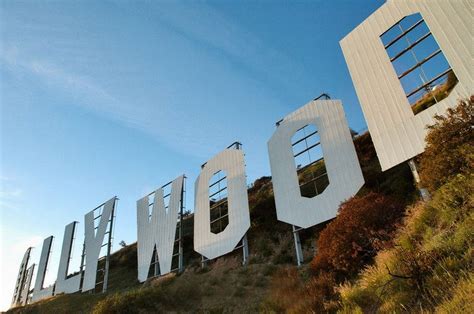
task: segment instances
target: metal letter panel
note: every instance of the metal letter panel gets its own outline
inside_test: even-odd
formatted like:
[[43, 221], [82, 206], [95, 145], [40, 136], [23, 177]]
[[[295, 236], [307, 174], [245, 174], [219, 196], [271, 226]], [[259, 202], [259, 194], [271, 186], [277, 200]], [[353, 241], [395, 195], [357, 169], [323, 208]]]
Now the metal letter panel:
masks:
[[12, 300], [11, 307], [13, 307], [21, 305], [21, 295], [27, 274], [27, 270], [28, 264], [30, 257], [31, 251], [31, 247], [25, 251], [19, 270]]
[[[228, 253], [232, 251], [245, 234], [250, 226], [250, 221], [245, 169], [244, 158], [244, 154], [242, 150], [226, 149], [206, 163], [196, 181], [195, 186], [194, 243], [194, 250], [209, 259], [213, 259]], [[229, 223], [223, 231], [217, 234], [212, 233], [210, 229], [210, 213], [209, 190], [209, 182], [212, 176], [220, 170], [225, 171], [227, 175], [228, 207]]]
[[[461, 0], [456, 1], [440, 0], [422, 0], [416, 1], [392, 0], [387, 2], [344, 38], [340, 42], [371, 136], [375, 146], [382, 170], [386, 170], [423, 152], [425, 148], [426, 125], [434, 123], [434, 114], [444, 114], [447, 108], [455, 107], [459, 98], [469, 97], [474, 90], [472, 65], [473, 53], [472, 44], [474, 35], [472, 2]], [[383, 33], [404, 17], [415, 13], [420, 13], [449, 63], [459, 81], [449, 96], [436, 104], [415, 115], [412, 110], [398, 77], [380, 38]]]
[[[281, 122], [268, 142], [269, 155], [278, 220], [304, 228], [310, 227], [335, 217], [340, 203], [356, 194], [363, 185], [364, 180], [344, 113], [341, 101], [337, 100], [317, 100], [309, 103], [289, 115]], [[299, 186], [297, 170], [294, 159], [291, 139], [295, 132], [308, 124], [316, 125], [319, 134], [326, 168], [329, 181], [328, 187], [320, 194], [311, 198], [302, 197]]]
[[50, 256], [53, 239], [55, 237], [51, 236], [44, 240], [41, 253], [35, 284], [32, 297], [32, 303], [49, 297], [53, 295], [54, 285], [52, 285], [46, 288], [43, 288], [44, 281]]
[[85, 215], [85, 243], [86, 265], [83, 279], [82, 290], [84, 292], [95, 288], [97, 272], [98, 260], [105, 234], [107, 230], [108, 223], [112, 216], [116, 198], [114, 197], [106, 202], [104, 205], [99, 224], [97, 229], [94, 228], [94, 210]]
[[74, 235], [78, 222], [73, 222], [65, 226], [65, 228], [62, 247], [55, 290], [55, 294], [62, 293], [72, 293], [76, 292], [80, 290], [80, 286], [81, 274], [78, 274], [69, 278], [67, 278], [71, 256]]
[[161, 276], [171, 271], [173, 253], [173, 249], [175, 241], [177, 221], [178, 215], [180, 211], [181, 200], [183, 186], [184, 176], [181, 176], [172, 181], [171, 192], [168, 209], [165, 208], [163, 188], [155, 190], [151, 218], [149, 216], [149, 196], [145, 196], [137, 201], [137, 247], [138, 269], [138, 280], [142, 282], [146, 281], [155, 245], [157, 250]]
[[20, 301], [20, 305], [25, 305], [28, 303], [28, 299], [32, 280], [33, 275], [35, 266], [35, 264], [33, 264], [26, 270], [26, 274], [24, 284], [21, 292]]

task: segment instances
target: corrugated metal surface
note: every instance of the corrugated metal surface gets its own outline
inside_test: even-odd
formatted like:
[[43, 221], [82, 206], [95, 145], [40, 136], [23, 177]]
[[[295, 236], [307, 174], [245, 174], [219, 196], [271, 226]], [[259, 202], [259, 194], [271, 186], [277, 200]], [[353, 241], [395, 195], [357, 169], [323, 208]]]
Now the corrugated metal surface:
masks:
[[[392, 0], [388, 1], [343, 39], [340, 43], [360, 102], [383, 170], [386, 170], [423, 152], [425, 147], [426, 125], [433, 124], [433, 115], [445, 113], [446, 109], [455, 106], [458, 99], [468, 97], [473, 91], [473, 47], [474, 35], [472, 2], [460, 0], [422, 0], [416, 1]], [[428, 26], [459, 81], [450, 95], [439, 103], [414, 116], [399, 80], [381, 40], [380, 35], [404, 17], [415, 13], [420, 13]]]
[[30, 257], [31, 251], [31, 247], [25, 251], [19, 270], [15, 287], [11, 305], [12, 307], [16, 306], [21, 305], [21, 298], [22, 290], [27, 274], [27, 269]]
[[51, 249], [54, 237], [50, 236], [44, 240], [40, 257], [40, 260], [38, 268], [36, 277], [35, 284], [32, 296], [32, 302], [35, 302], [53, 295], [53, 290], [54, 286], [50, 286], [43, 289], [43, 285], [50, 256]]
[[55, 294], [62, 293], [72, 293], [76, 292], [80, 290], [80, 284], [81, 276], [80, 274], [67, 278], [69, 267], [72, 248], [74, 235], [78, 222], [72, 222], [65, 227], [61, 253], [55, 290]]
[[[194, 250], [209, 259], [213, 259], [233, 251], [236, 246], [250, 227], [250, 221], [245, 169], [244, 158], [244, 154], [242, 150], [230, 149], [226, 149], [207, 162], [196, 180], [195, 185], [194, 246]], [[210, 229], [209, 183], [212, 176], [219, 170], [225, 171], [227, 175], [228, 207], [229, 223], [223, 231], [217, 234], [212, 233]]]
[[151, 217], [149, 219], [149, 196], [146, 196], [137, 201], [137, 235], [138, 280], [143, 283], [147, 278], [154, 247], [157, 248], [160, 271], [161, 276], [171, 271], [173, 250], [175, 239], [178, 216], [180, 209], [184, 176], [181, 176], [172, 181], [171, 192], [168, 208], [166, 211], [163, 195], [164, 197], [163, 189], [161, 188], [155, 191]]
[[[312, 101], [284, 118], [268, 142], [268, 147], [278, 220], [304, 228], [310, 227], [335, 217], [340, 203], [354, 195], [363, 186], [364, 180], [344, 113], [341, 101], [337, 100], [319, 100]], [[322, 193], [312, 198], [301, 197], [296, 167], [291, 143], [291, 139], [297, 130], [309, 124], [314, 124], [318, 130], [330, 185]]]
[[86, 255], [85, 260], [85, 270], [83, 279], [82, 290], [84, 292], [95, 288], [96, 282], [98, 259], [104, 239], [105, 232], [107, 232], [108, 221], [110, 220], [115, 204], [116, 198], [114, 197], [106, 202], [103, 207], [102, 214], [97, 230], [94, 229], [94, 211], [91, 211], [85, 215], [85, 251]]

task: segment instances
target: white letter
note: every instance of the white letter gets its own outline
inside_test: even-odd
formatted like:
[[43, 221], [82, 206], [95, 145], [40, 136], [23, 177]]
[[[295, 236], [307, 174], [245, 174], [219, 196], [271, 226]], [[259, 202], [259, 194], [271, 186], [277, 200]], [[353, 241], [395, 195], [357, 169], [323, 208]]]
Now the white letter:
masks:
[[86, 264], [83, 281], [82, 290], [84, 292], [95, 288], [96, 282], [97, 268], [99, 255], [103, 244], [104, 236], [107, 231], [107, 228], [109, 221], [112, 217], [115, 205], [115, 197], [106, 202], [103, 206], [103, 209], [97, 231], [94, 227], [94, 211], [91, 211], [85, 215], [85, 242]]
[[[473, 90], [474, 74], [472, 62], [473, 51], [472, 46], [474, 31], [472, 24], [472, 1], [411, 1], [395, 0], [385, 2], [382, 6], [340, 41], [344, 56], [374, 144], [383, 171], [395, 166], [423, 152], [425, 148], [425, 137], [428, 131], [426, 125], [434, 123], [433, 115], [444, 114], [447, 108], [455, 107], [459, 98], [469, 97]], [[444, 72], [445, 66], [440, 66], [442, 54], [459, 81], [446, 98], [440, 99], [447, 92], [441, 92], [445, 86], [436, 77]], [[426, 25], [414, 26], [398, 23], [405, 17], [419, 12]], [[427, 104], [429, 99], [425, 90], [430, 90], [439, 99], [432, 99], [436, 104], [422, 111], [423, 106], [416, 106], [415, 115], [408, 99], [415, 105]], [[402, 26], [404, 31], [416, 28], [409, 36], [419, 33], [415, 38], [410, 37], [411, 44], [418, 46], [403, 53], [408, 38], [402, 36]], [[382, 35], [391, 35], [387, 43], [382, 42]], [[437, 49], [429, 50], [437, 42], [441, 52]], [[399, 36], [394, 45], [389, 44]], [[415, 49], [418, 56], [413, 56]], [[412, 23], [421, 21], [417, 19]]]
[[30, 259], [31, 247], [25, 251], [19, 270], [12, 300], [11, 307], [13, 307], [21, 305], [21, 300], [23, 287], [26, 279], [27, 277], [27, 270], [29, 259]]
[[162, 188], [155, 190], [151, 218], [149, 216], [149, 197], [145, 196], [137, 201], [137, 231], [138, 235], [137, 240], [138, 276], [138, 280], [142, 282], [146, 281], [154, 249], [156, 247], [158, 253], [158, 257], [161, 275], [168, 274], [171, 270], [173, 251], [175, 240], [177, 220], [182, 200], [182, 192], [184, 176], [180, 176], [172, 182], [170, 199], [168, 209], [165, 209], [163, 190]]
[[[244, 155], [242, 150], [230, 149], [226, 149], [206, 163], [196, 181], [195, 186], [195, 203], [194, 226], [194, 250], [209, 259], [213, 259], [232, 251], [245, 234], [250, 226], [248, 199], [245, 174]], [[227, 172], [228, 206], [229, 223], [223, 231], [217, 234], [211, 232], [210, 227], [209, 181], [214, 174], [221, 170]]]
[[41, 253], [35, 284], [32, 297], [32, 303], [42, 299], [52, 296], [53, 294], [54, 284], [46, 288], [43, 288], [44, 281], [49, 260], [50, 256], [53, 239], [55, 237], [51, 236], [44, 240]]
[[26, 271], [26, 275], [22, 291], [21, 292], [20, 301], [20, 305], [26, 305], [28, 301], [28, 297], [30, 290], [31, 283], [34, 271], [35, 265], [36, 264], [32, 264]]
[[58, 268], [58, 272], [55, 290], [55, 294], [62, 293], [73, 293], [80, 290], [80, 284], [81, 274], [78, 274], [69, 278], [67, 278], [70, 260], [73, 242], [73, 239], [78, 222], [73, 222], [67, 225], [66, 225], [64, 234], [62, 247], [59, 267]]
[[[307, 228], [335, 217], [340, 203], [357, 193], [363, 184], [364, 180], [348, 126], [344, 114], [341, 102], [337, 100], [318, 100], [309, 103], [286, 117], [279, 125], [268, 143], [269, 155], [278, 220], [304, 228]], [[293, 154], [291, 138], [298, 130], [311, 123], [317, 127], [320, 138], [329, 184], [325, 190], [320, 194], [311, 198], [302, 197], [298, 180], [298, 176]]]

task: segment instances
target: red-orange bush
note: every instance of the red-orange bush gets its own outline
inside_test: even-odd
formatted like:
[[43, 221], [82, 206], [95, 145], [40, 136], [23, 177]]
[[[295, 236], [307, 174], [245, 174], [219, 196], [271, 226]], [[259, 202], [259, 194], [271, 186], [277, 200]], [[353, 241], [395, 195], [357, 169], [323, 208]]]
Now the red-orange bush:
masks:
[[363, 266], [371, 262], [377, 251], [383, 244], [390, 240], [394, 230], [404, 214], [404, 204], [386, 195], [371, 192], [363, 196], [351, 198], [341, 205], [338, 216], [321, 232], [317, 244], [317, 253], [311, 264], [311, 268], [316, 275], [322, 272], [333, 272], [336, 281], [340, 282], [357, 274]]
[[355, 275], [361, 270], [363, 266], [371, 262], [377, 251], [380, 248], [390, 240], [395, 229], [404, 214], [404, 203], [383, 194], [370, 192], [362, 196], [352, 198], [341, 205], [338, 216], [321, 232], [317, 243], [318, 251], [311, 264], [311, 271], [314, 275], [304, 279], [296, 268], [287, 268], [280, 271], [274, 276], [269, 295], [263, 306], [264, 312], [321, 313], [333, 313], [338, 307], [338, 298], [334, 289], [338, 284]]

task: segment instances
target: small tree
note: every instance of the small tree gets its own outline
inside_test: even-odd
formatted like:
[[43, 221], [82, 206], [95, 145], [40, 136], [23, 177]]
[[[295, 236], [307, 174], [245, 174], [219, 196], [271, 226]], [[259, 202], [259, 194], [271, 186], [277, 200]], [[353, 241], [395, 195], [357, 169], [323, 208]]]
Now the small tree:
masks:
[[313, 271], [317, 274], [324, 272], [334, 272], [336, 281], [340, 282], [355, 275], [362, 267], [371, 262], [377, 251], [385, 242], [391, 239], [392, 234], [404, 213], [403, 203], [382, 194], [371, 192], [363, 196], [351, 198], [341, 205], [338, 216], [321, 232], [317, 244], [318, 251], [311, 265]]
[[126, 242], [123, 240], [122, 239], [119, 243], [119, 245], [123, 248], [127, 246]]
[[474, 165], [474, 105], [473, 107], [474, 96], [470, 96], [472, 98], [460, 101], [457, 107], [453, 109], [448, 109], [445, 116], [435, 115], [436, 123], [428, 127], [430, 130], [426, 138], [427, 145], [420, 161], [420, 177], [424, 186], [431, 191], [435, 191], [442, 185], [449, 180], [457, 173], [468, 174], [473, 173]]

